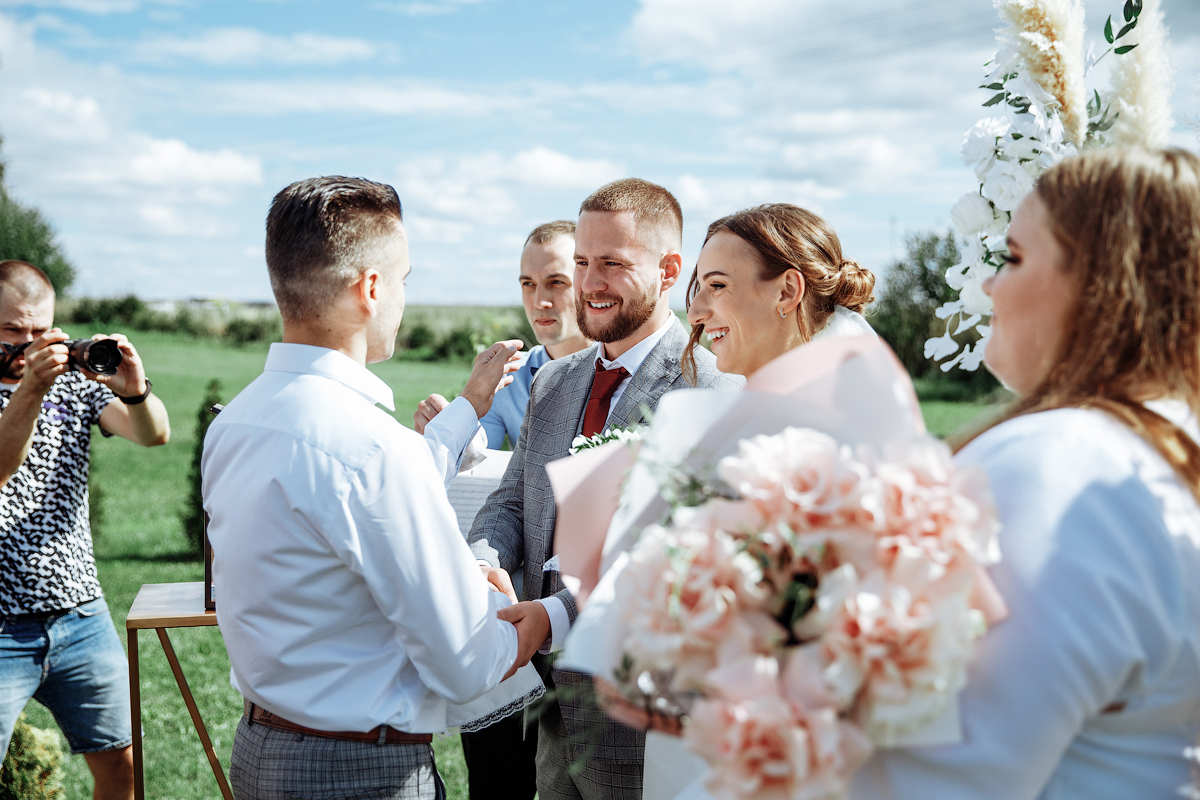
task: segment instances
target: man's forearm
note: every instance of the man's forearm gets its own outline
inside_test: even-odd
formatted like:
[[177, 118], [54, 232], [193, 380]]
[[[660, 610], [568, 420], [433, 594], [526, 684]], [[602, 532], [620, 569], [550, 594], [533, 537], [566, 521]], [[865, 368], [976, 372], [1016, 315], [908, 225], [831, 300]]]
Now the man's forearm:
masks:
[[22, 385], [17, 387], [13, 392], [9, 403], [4, 412], [0, 417], [0, 486], [4, 485], [18, 469], [29, 453], [38, 415], [41, 408], [42, 396], [31, 391]]
[[129, 419], [134, 442], [144, 446], [153, 446], [165, 444], [169, 440], [170, 432], [169, 419], [164, 404], [152, 393], [143, 403], [128, 406]]

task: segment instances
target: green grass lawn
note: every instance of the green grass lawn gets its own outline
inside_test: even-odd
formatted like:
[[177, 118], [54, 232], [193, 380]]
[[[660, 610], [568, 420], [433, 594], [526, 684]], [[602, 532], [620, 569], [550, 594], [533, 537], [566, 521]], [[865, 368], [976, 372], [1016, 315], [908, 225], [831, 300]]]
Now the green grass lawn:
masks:
[[[98, 571], [117, 627], [124, 640], [124, 618], [141, 584], [202, 580], [202, 565], [191, 558], [178, 516], [185, 499], [198, 408], [210, 379], [221, 380], [226, 401], [261, 373], [267, 350], [266, 345], [238, 347], [173, 334], [146, 333], [131, 335], [155, 384], [154, 390], [167, 406], [173, 426], [171, 443], [161, 448], [145, 449], [119, 439], [93, 438], [93, 471], [95, 482], [103, 487], [104, 524], [95, 542]], [[208, 798], [220, 795], [154, 632], [142, 632], [139, 646], [147, 796], [155, 798]], [[219, 632], [214, 628], [173, 630], [170, 636], [223, 765], [227, 768], [234, 731], [242, 709], [240, 696], [229, 686], [229, 664]], [[418, 402], [433, 391], [449, 396], [461, 390], [469, 373], [469, 365], [393, 361], [371, 367], [396, 392], [397, 418], [407, 426]], [[931, 401], [922, 405], [930, 431], [941, 437], [986, 412], [988, 405]], [[434, 741], [438, 764], [452, 798], [466, 798], [466, 774], [457, 734]], [[64, 798], [73, 800], [91, 797], [91, 777], [82, 758], [70, 758], [67, 765]], [[29, 723], [39, 727], [55, 727], [50, 714], [34, 701], [27, 708]], [[71, 325], [72, 336], [91, 335], [93, 329]]]

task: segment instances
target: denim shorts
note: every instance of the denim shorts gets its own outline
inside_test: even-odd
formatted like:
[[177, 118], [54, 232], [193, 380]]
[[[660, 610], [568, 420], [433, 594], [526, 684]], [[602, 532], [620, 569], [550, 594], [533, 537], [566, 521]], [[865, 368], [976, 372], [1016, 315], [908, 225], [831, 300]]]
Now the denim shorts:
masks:
[[104, 598], [97, 598], [44, 621], [17, 622], [0, 617], [0, 752], [6, 752], [16, 720], [31, 696], [51, 711], [74, 753], [82, 753], [121, 749], [132, 743], [128, 663]]

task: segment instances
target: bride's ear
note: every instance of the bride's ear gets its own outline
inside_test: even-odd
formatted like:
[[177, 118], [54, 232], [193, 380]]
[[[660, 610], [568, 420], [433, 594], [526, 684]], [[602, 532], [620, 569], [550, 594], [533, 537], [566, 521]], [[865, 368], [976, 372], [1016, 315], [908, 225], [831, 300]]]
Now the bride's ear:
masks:
[[778, 299], [779, 309], [785, 315], [797, 310], [803, 299], [806, 287], [803, 275], [798, 269], [788, 269], [780, 276], [781, 282]]

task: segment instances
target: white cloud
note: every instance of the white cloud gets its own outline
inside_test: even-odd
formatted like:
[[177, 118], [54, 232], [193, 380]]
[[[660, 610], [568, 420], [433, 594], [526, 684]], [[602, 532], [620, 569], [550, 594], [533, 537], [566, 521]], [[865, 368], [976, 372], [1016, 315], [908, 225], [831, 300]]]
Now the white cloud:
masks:
[[145, 139], [140, 150], [129, 159], [127, 169], [121, 169], [133, 182], [147, 186], [160, 186], [181, 185], [199, 187], [218, 186], [256, 185], [262, 182], [262, 167], [258, 158], [246, 156], [228, 149], [212, 152], [197, 151], [180, 140]]
[[541, 146], [506, 155], [495, 152], [485, 152], [455, 159], [429, 158], [399, 164], [396, 185], [406, 209], [406, 220], [410, 212], [425, 234], [443, 242], [461, 242], [480, 228], [521, 219], [522, 204], [518, 200], [531, 196], [570, 196], [573, 201], [560, 216], [572, 216], [579, 203], [590, 191], [624, 174], [623, 166], [603, 159], [582, 159]]
[[255, 29], [230, 27], [207, 30], [190, 37], [161, 36], [144, 40], [134, 45], [130, 56], [136, 61], [159, 63], [171, 61], [194, 61], [221, 66], [267, 64], [295, 65], [300, 64], [331, 65], [373, 59], [388, 49], [362, 39], [303, 33], [286, 36], [274, 36]]
[[[148, 3], [138, 0], [0, 0], [0, 7], [27, 7], [53, 9], [62, 9], [99, 15], [126, 14], [137, 10]], [[148, 5], [167, 6], [178, 6], [183, 4], [181, 0], [152, 0]]]
[[426, 16], [433, 16], [453, 13], [460, 10], [464, 7], [487, 1], [485, 0], [419, 0], [415, 2], [380, 2], [372, 3], [371, 8], [378, 10], [389, 11], [415, 17]]

